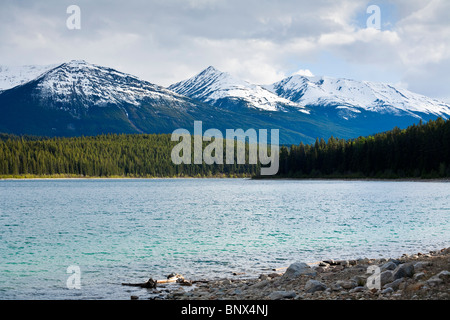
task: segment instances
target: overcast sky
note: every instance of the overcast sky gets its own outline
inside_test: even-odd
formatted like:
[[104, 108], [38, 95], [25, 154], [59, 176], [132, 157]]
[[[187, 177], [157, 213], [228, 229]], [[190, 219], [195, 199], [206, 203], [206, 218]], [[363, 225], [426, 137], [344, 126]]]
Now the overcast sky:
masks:
[[[166, 86], [194, 75], [210, 65], [257, 84], [269, 84], [295, 73], [309, 74], [393, 83], [418, 93], [450, 102], [450, 0], [353, 1], [317, 0], [311, 1], [291, 0], [145, 0], [110, 1], [102, 0], [47, 0], [43, 1], [0, 0], [0, 65], [54, 64], [81, 58], [91, 63], [112, 67], [157, 84]], [[81, 10], [81, 30], [69, 30], [66, 25], [68, 5], [77, 4]], [[366, 12], [369, 5], [379, 5], [381, 16], [381, 30], [367, 28], [367, 20], [371, 15]]]

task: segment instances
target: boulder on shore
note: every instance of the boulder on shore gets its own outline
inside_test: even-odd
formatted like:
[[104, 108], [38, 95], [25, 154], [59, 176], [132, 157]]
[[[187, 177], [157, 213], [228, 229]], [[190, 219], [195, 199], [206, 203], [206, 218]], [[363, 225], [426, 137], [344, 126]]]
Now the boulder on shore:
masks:
[[286, 279], [291, 279], [291, 280], [303, 275], [315, 277], [318, 273], [314, 270], [307, 264], [303, 262], [295, 262], [288, 267], [286, 271], [281, 278]]
[[296, 293], [293, 291], [275, 291], [271, 293], [270, 293], [268, 297], [271, 301], [272, 300], [291, 299], [296, 297]]
[[309, 293], [313, 293], [317, 291], [323, 291], [327, 289], [327, 286], [323, 283], [319, 281], [315, 280], [308, 280], [308, 281], [305, 285], [305, 292]]
[[393, 280], [395, 280], [406, 277], [412, 277], [414, 274], [414, 264], [410, 262], [411, 263], [405, 263], [398, 266], [393, 272]]

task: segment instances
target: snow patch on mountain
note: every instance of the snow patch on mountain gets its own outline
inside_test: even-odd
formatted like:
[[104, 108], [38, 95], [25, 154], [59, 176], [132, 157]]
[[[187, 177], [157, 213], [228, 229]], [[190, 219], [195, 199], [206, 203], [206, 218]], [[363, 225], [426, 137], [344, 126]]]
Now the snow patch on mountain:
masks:
[[360, 112], [360, 110], [364, 110], [376, 112], [404, 112], [414, 114], [417, 112], [439, 116], [446, 118], [450, 115], [450, 105], [443, 102], [420, 95], [401, 88], [396, 88], [389, 84], [361, 81], [339, 78], [294, 75], [271, 85], [265, 86], [265, 88], [282, 97], [305, 106], [331, 106], [347, 110], [353, 112]]
[[234, 77], [228, 73], [222, 72], [211, 66], [206, 69], [192, 78], [179, 82], [167, 88], [179, 94], [194, 98], [203, 102], [213, 104], [221, 99], [228, 98], [246, 101], [247, 105], [251, 107], [269, 111], [273, 111], [282, 110], [283, 106], [297, 107], [301, 111], [306, 113], [310, 112], [297, 103], [291, 101], [287, 99], [282, 98], [262, 87]]
[[134, 76], [109, 68], [90, 64], [82, 60], [73, 60], [45, 73], [38, 78], [37, 87], [39, 96], [53, 101], [59, 103], [69, 103], [75, 99], [83, 104], [87, 109], [91, 106], [104, 106], [114, 104], [120, 105], [124, 103], [137, 106], [147, 99], [158, 100], [168, 100], [182, 102], [183, 97], [168, 90], [160, 86], [142, 80]]

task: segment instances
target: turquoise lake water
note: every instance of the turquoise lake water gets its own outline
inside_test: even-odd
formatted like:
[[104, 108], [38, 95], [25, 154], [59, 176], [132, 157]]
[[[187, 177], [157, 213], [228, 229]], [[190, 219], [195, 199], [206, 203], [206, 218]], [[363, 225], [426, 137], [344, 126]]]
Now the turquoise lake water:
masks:
[[[0, 180], [0, 299], [129, 299], [130, 295], [149, 296], [146, 290], [122, 286], [121, 282], [145, 282], [148, 278], [161, 279], [173, 272], [182, 274], [188, 279], [233, 277], [232, 272], [243, 272], [245, 276], [256, 276], [273, 268], [286, 267], [294, 261], [312, 262], [327, 258], [397, 257], [404, 253], [424, 252], [450, 246], [450, 183], [441, 182], [318, 181], [226, 179], [57, 179], [53, 180]], [[79, 266], [81, 289], [68, 289], [66, 283], [69, 276], [66, 269], [72, 265]]]

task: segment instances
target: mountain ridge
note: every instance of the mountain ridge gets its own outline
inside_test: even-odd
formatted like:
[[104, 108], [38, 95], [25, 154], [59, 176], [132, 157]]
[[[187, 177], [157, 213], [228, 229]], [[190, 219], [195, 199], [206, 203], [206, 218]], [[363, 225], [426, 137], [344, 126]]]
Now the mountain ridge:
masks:
[[346, 108], [350, 111], [356, 113], [360, 110], [379, 112], [395, 112], [426, 113], [447, 118], [450, 114], [450, 105], [443, 102], [396, 87], [391, 84], [377, 82], [363, 81], [358, 81], [350, 79], [319, 76], [309, 76], [293, 75], [273, 84], [264, 87], [278, 95], [294, 102], [308, 106], [327, 105], [335, 106], [341, 108]]
[[[377, 108], [350, 100], [363, 97], [366, 102], [374, 101], [374, 95], [365, 83], [347, 79], [335, 79], [327, 77], [289, 77], [269, 86], [256, 85], [218, 70], [211, 66], [193, 77], [174, 84], [166, 88], [112, 68], [91, 64], [81, 60], [73, 60], [47, 70], [32, 80], [20, 82], [17, 86], [0, 92], [0, 133], [59, 136], [95, 135], [105, 133], [170, 133], [179, 128], [192, 128], [194, 121], [204, 121], [204, 127], [222, 130], [233, 128], [280, 129], [280, 144], [312, 143], [317, 138], [339, 137], [347, 139], [389, 130], [396, 126], [402, 128], [420, 121], [450, 116], [450, 109], [448, 105], [435, 100], [393, 88], [383, 84], [380, 88], [397, 98], [419, 102], [436, 101], [427, 107], [409, 110], [406, 101], [403, 109], [393, 105], [396, 101], [387, 103], [379, 99]], [[338, 92], [346, 92], [339, 98]]]
[[58, 66], [58, 64], [53, 64], [51, 65], [36, 65], [14, 66], [10, 66], [0, 65], [0, 92], [10, 89], [19, 85], [24, 84], [38, 77], [44, 73]]
[[206, 103], [218, 104], [219, 100], [223, 106], [223, 100], [230, 100], [231, 105], [234, 102], [240, 103], [243, 107], [247, 107], [269, 111], [274, 111], [283, 110], [284, 107], [298, 107], [300, 111], [306, 112], [301, 106], [296, 103], [278, 96], [263, 87], [235, 77], [228, 73], [220, 71], [212, 66], [209, 66], [198, 74], [186, 80], [178, 82], [169, 86], [168, 89], [183, 95], [191, 97]]

